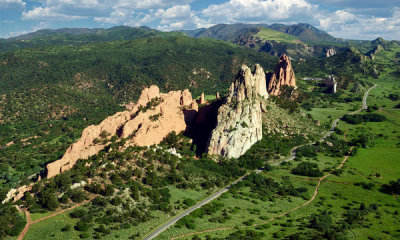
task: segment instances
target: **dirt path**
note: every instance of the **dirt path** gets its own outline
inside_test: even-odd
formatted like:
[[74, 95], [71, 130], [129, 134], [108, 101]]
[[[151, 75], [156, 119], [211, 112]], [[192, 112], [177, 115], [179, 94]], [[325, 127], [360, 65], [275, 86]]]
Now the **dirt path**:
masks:
[[17, 239], [20, 240], [22, 240], [26, 234], [29, 229], [29, 228], [32, 224], [31, 217], [29, 211], [26, 209], [24, 210], [27, 222], [24, 228]]
[[18, 237], [17, 240], [23, 240], [31, 225], [32, 225], [45, 220], [61, 214], [83, 205], [91, 201], [96, 197], [99, 195], [94, 195], [89, 198], [90, 199], [85, 200], [82, 202], [70, 207], [54, 213], [44, 217], [36, 220], [32, 222], [31, 219], [31, 217], [29, 212], [26, 208], [24, 211], [26, 215], [27, 223], [24, 228], [23, 230]]
[[[320, 180], [317, 178], [307, 178], [296, 176], [291, 176], [289, 177], [293, 178], [303, 181], [314, 181], [316, 182]], [[350, 185], [354, 183], [348, 182], [341, 182], [337, 181], [325, 180], [325, 182], [340, 184]], [[278, 175], [272, 174], [268, 172], [264, 173], [264, 174], [274, 177], [281, 177]]]
[[[261, 223], [251, 225], [251, 226], [244, 225], [238, 227], [254, 227], [268, 223], [269, 223], [290, 213], [304, 207], [308, 205], [314, 201], [318, 194], [321, 183], [328, 177], [332, 175], [332, 172], [318, 179], [318, 183], [314, 191], [312, 198], [306, 202], [298, 206], [278, 215], [268, 220]], [[238, 226], [233, 226], [235, 227], [224, 227], [212, 229], [191, 233], [186, 234], [172, 238], [170, 240], [174, 240], [194, 235], [217, 231], [234, 229]], [[344, 157], [344, 158], [338, 167], [336, 167], [337, 170], [342, 168], [348, 159], [349, 155]], [[350, 149], [350, 152], [354, 149], [353, 145]]]

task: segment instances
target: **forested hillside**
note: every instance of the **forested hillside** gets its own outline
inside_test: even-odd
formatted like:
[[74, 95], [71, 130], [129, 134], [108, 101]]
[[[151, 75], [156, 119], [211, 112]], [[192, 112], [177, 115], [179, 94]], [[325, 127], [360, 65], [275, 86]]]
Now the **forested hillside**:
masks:
[[0, 52], [5, 52], [25, 48], [58, 45], [71, 45], [78, 46], [90, 43], [129, 40], [155, 36], [178, 36], [182, 34], [178, 33], [161, 32], [147, 27], [138, 27], [138, 28], [123, 26], [117, 26], [108, 29], [98, 28], [94, 29], [86, 28], [75, 28], [49, 29], [45, 29], [8, 39], [0, 39]]
[[219, 41], [206, 39], [195, 39], [182, 36], [165, 37], [161, 36], [127, 41], [120, 41], [97, 43], [80, 46], [69, 46], [63, 45], [24, 49], [6, 53], [0, 55], [0, 132], [0, 153], [2, 188], [8, 188], [24, 177], [40, 171], [47, 163], [58, 159], [69, 145], [79, 137], [83, 128], [96, 123], [122, 109], [121, 104], [136, 100], [142, 89], [151, 84], [156, 84], [164, 91], [189, 88], [196, 97], [202, 92], [213, 94], [225, 91], [243, 63], [250, 65], [258, 62], [270, 71], [278, 60], [267, 54], [260, 54], [254, 51]]

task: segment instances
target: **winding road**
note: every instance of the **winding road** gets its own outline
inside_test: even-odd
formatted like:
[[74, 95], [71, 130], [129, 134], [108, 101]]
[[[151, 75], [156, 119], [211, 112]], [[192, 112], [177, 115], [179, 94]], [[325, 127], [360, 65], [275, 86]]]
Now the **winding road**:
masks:
[[[197, 209], [212, 201], [221, 196], [221, 195], [229, 190], [231, 186], [236, 184], [241, 181], [251, 173], [249, 173], [241, 177], [224, 188], [213, 194], [209, 196], [195, 205], [191, 207], [176, 215], [155, 229], [150, 233], [144, 236], [143, 240], [149, 240], [154, 238], [163, 232], [184, 217], [188, 215]], [[291, 151], [291, 155], [279, 161], [272, 164], [274, 166], [280, 165], [281, 163], [293, 160], [296, 156], [296, 150], [301, 147], [305, 145], [316, 144], [314, 143], [305, 144], [298, 146], [294, 147]], [[356, 111], [349, 113], [352, 114], [356, 114], [368, 108], [367, 103], [367, 99], [370, 92], [373, 89], [378, 86], [375, 84], [366, 91], [363, 97], [362, 104], [362, 108]], [[322, 141], [331, 135], [341, 118], [342, 117], [335, 119], [332, 123], [330, 130], [319, 140]], [[263, 171], [263, 169], [259, 169], [254, 172], [259, 173]], [[317, 187], [315, 194], [315, 196], [318, 189]], [[325, 176], [321, 181], [328, 176]]]

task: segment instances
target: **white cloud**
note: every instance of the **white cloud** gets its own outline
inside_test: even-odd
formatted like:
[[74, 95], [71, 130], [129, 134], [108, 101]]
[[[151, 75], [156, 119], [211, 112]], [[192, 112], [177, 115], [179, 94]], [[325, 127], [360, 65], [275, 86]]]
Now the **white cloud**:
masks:
[[352, 13], [350, 9], [345, 10], [341, 10], [331, 13], [321, 13], [317, 14], [320, 24], [318, 27], [327, 31], [334, 36], [351, 39], [373, 39], [380, 36], [389, 39], [400, 39], [400, 7], [395, 7], [392, 11], [392, 15], [388, 17], [377, 17], [369, 15], [356, 14]]
[[25, 8], [26, 4], [26, 3], [21, 0], [0, 0], [0, 9], [20, 9]]
[[353, 14], [345, 10], [337, 10], [336, 12], [332, 13], [321, 13], [317, 14], [319, 21], [320, 27], [324, 29], [332, 29], [343, 24], [346, 24], [353, 23], [357, 20], [356, 15]]
[[[149, 9], [145, 11], [141, 9], [138, 9], [138, 7], [150, 6], [148, 2], [147, 5], [143, 5], [144, 3], [141, 5], [135, 5], [130, 8], [124, 5], [119, 4], [113, 7], [113, 12], [109, 16], [105, 17], [98, 17], [94, 18], [95, 21], [116, 24], [121, 24], [131, 26], [156, 25], [158, 30], [173, 30], [185, 28], [191, 28], [198, 27], [202, 21], [196, 15], [191, 9], [190, 5], [186, 4], [182, 5], [176, 5], [166, 8]], [[122, 8], [121, 6], [125, 6], [127, 8]]]
[[30, 30], [26, 31], [19, 31], [11, 32], [7, 35], [5, 37], [7, 38], [14, 37], [26, 34], [32, 32], [39, 31], [37, 30], [45, 29], [50, 27], [50, 23], [48, 22], [39, 22], [39, 23], [33, 26]]
[[[352, 1], [342, 0], [228, 0], [219, 4], [211, 4], [203, 9], [193, 10], [190, 4], [193, 0], [105, 0], [35, 0], [42, 5], [21, 12], [23, 21], [67, 21], [87, 18], [102, 24], [107, 24], [135, 26], [145, 26], [155, 27], [160, 30], [192, 29], [202, 27], [208, 27], [220, 23], [284, 23], [289, 24], [301, 22], [309, 23], [328, 32], [336, 37], [353, 38], [357, 39], [364, 38], [371, 39], [378, 35], [393, 39], [400, 39], [400, 8], [396, 6], [376, 9], [371, 7], [380, 5], [372, 0], [354, 0], [365, 5], [360, 5], [360, 9], [355, 8]], [[13, 6], [25, 9], [24, 0], [0, 0], [0, 8]], [[332, 5], [347, 6], [339, 10], [328, 10], [319, 6], [328, 6]], [[399, 3], [400, 0], [387, 0], [392, 3]], [[385, 9], [385, 14], [381, 13], [381, 9]]]
[[37, 7], [32, 10], [25, 12], [22, 13], [22, 19], [25, 20], [43, 20], [62, 21], [67, 21], [87, 18], [84, 16], [76, 16], [59, 13], [50, 8]]
[[231, 0], [221, 4], [212, 4], [202, 11], [202, 16], [209, 19], [209, 21], [214, 23], [225, 22], [229, 23], [242, 22], [262, 22], [285, 21], [292, 21], [296, 19], [312, 18], [313, 10], [317, 7], [309, 3], [305, 0]]

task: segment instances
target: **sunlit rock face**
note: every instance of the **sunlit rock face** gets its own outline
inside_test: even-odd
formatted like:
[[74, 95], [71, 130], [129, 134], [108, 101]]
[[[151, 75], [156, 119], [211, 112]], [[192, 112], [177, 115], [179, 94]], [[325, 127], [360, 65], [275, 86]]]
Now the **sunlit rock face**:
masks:
[[262, 114], [261, 103], [269, 97], [266, 88], [266, 79], [264, 70], [257, 64], [253, 75], [250, 68], [244, 65], [238, 74], [234, 82], [230, 87], [228, 96], [225, 103], [218, 109], [217, 124], [216, 128], [212, 131], [207, 150], [208, 154], [221, 155], [230, 158], [237, 158], [243, 155], [253, 144], [262, 139]]
[[155, 144], [159, 144], [167, 135], [173, 131], [179, 133], [185, 130], [188, 124], [193, 118], [198, 109], [197, 103], [192, 99], [192, 95], [188, 90], [180, 91], [172, 91], [168, 93], [160, 93], [159, 88], [154, 86], [144, 89], [138, 101], [133, 108], [129, 111], [120, 112], [103, 120], [99, 125], [92, 125], [83, 130], [81, 138], [67, 149], [62, 158], [54, 162], [47, 165], [47, 177], [53, 177], [72, 168], [79, 159], [86, 159], [104, 149], [110, 143], [102, 143], [114, 136], [121, 138], [126, 138], [126, 146], [149, 146]]

